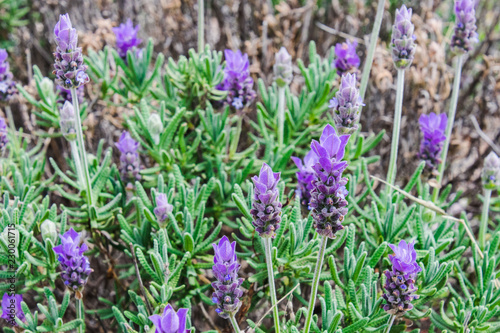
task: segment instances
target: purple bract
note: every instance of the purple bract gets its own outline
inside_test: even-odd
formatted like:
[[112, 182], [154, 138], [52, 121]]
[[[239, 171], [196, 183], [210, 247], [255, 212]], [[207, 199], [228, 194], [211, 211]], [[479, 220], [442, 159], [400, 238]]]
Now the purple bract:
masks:
[[343, 134], [351, 134], [358, 129], [358, 123], [360, 109], [363, 104], [357, 88], [357, 84], [356, 75], [348, 73], [342, 77], [340, 86], [334, 98], [330, 102], [329, 107], [334, 108], [334, 117], [335, 125], [338, 131]]
[[421, 267], [417, 264], [416, 259], [417, 255], [414, 246], [414, 242], [406, 243], [406, 240], [401, 240], [398, 246], [391, 244], [388, 246], [394, 251], [394, 255], [389, 255], [389, 259], [392, 261], [393, 269], [403, 273], [409, 273], [407, 274], [417, 273], [421, 271]]
[[7, 126], [4, 118], [0, 116], [0, 154], [3, 152], [6, 146], [9, 141], [8, 139], [8, 135]]
[[16, 84], [13, 79], [13, 75], [10, 70], [10, 66], [8, 60], [8, 54], [5, 49], [0, 49], [0, 101], [7, 101], [11, 99], [17, 92]]
[[357, 41], [347, 41], [343, 43], [337, 43], [335, 47], [335, 52], [336, 58], [334, 61], [334, 65], [340, 75], [350, 72], [356, 72], [360, 64], [360, 59], [356, 52]]
[[435, 172], [438, 166], [441, 162], [440, 156], [442, 151], [443, 143], [446, 139], [445, 132], [447, 124], [447, 117], [445, 113], [438, 115], [431, 113], [428, 115], [421, 115], [419, 119], [420, 128], [423, 135], [418, 156], [422, 160], [426, 162], [427, 169], [431, 172]]
[[118, 53], [121, 58], [125, 59], [127, 56], [127, 51], [132, 49], [136, 47], [140, 44], [142, 40], [137, 37], [138, 32], [140, 28], [140, 25], [137, 25], [134, 27], [131, 19], [128, 19], [126, 23], [123, 23], [116, 27], [112, 29], [115, 34], [116, 38], [116, 44], [118, 49]]
[[155, 200], [156, 202], [156, 206], [154, 209], [154, 213], [159, 223], [161, 223], [165, 221], [168, 217], [168, 213], [171, 213], [173, 210], [173, 205], [169, 204], [168, 201], [166, 194], [162, 193], [158, 193]]
[[186, 308], [181, 308], [176, 312], [169, 303], [165, 308], [162, 315], [158, 315], [156, 314], [149, 317], [155, 326], [155, 333], [189, 333], [192, 331], [186, 329], [186, 325], [188, 309]]
[[472, 49], [472, 45], [478, 42], [478, 38], [475, 14], [475, 0], [455, 0], [455, 12], [456, 18], [454, 32], [451, 41], [451, 48], [458, 52], [466, 53]]
[[396, 13], [395, 24], [393, 25], [392, 40], [392, 57], [397, 69], [405, 69], [410, 66], [414, 58], [416, 48], [415, 41], [416, 37], [414, 35], [414, 26], [411, 22], [412, 12], [412, 8], [408, 9], [404, 4], [400, 9], [396, 9]]
[[18, 326], [15, 320], [16, 317], [20, 319], [21, 321], [25, 321], [25, 314], [21, 307], [21, 302], [24, 300], [21, 294], [9, 294], [9, 292], [5, 292], [3, 296], [1, 305], [2, 307], [2, 314], [0, 318], [4, 319], [12, 326]]
[[315, 178], [315, 174], [312, 167], [318, 162], [318, 158], [316, 154], [311, 150], [305, 155], [304, 159], [303, 164], [301, 159], [293, 156], [291, 157], [294, 162], [299, 170], [296, 174], [298, 182], [297, 194], [300, 196], [302, 204], [308, 205], [310, 200], [311, 195], [310, 193], [313, 188], [313, 182]]
[[119, 150], [121, 154], [120, 159], [121, 164], [120, 169], [123, 181], [127, 183], [127, 187], [131, 187], [135, 180], [140, 180], [141, 178], [139, 173], [140, 169], [140, 161], [138, 151], [139, 143], [131, 137], [129, 132], [124, 131], [115, 145]]

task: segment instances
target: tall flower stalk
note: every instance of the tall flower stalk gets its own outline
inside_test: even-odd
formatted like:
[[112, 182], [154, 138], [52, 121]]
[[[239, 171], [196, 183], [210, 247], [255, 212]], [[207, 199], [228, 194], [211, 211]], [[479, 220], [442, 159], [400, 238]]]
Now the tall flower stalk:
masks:
[[293, 77], [292, 60], [291, 56], [287, 51], [285, 47], [281, 47], [280, 51], [276, 54], [274, 67], [273, 68], [276, 82], [278, 86], [278, 115], [277, 119], [278, 123], [278, 144], [280, 149], [282, 149], [284, 144], [284, 134], [285, 112], [285, 89], [291, 82]]
[[478, 238], [479, 246], [484, 251], [486, 240], [486, 233], [488, 229], [488, 223], [489, 209], [492, 191], [497, 188], [500, 184], [500, 159], [494, 152], [490, 152], [490, 154], [486, 157], [483, 168], [482, 173], [482, 183], [484, 190], [484, 197]]
[[199, 53], [203, 52], [204, 48], [204, 0], [198, 0], [198, 51]]

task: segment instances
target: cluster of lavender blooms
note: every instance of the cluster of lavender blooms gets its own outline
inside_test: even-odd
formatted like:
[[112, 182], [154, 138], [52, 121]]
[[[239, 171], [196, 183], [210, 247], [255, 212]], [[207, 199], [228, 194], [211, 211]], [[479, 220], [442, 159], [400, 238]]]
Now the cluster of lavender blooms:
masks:
[[[56, 89], [57, 89], [59, 97], [58, 103], [64, 104], [65, 101], [72, 103], [72, 99], [71, 90], [67, 89], [60, 85], [57, 85]], [[78, 101], [79, 104], [83, 103], [84, 99], [84, 86], [82, 85], [83, 86], [79, 86], [76, 90]]]
[[394, 252], [394, 255], [389, 255], [389, 258], [392, 263], [392, 270], [386, 270], [384, 273], [387, 279], [384, 287], [386, 291], [382, 296], [387, 303], [381, 306], [386, 312], [395, 316], [400, 317], [413, 308], [412, 301], [419, 298], [415, 293], [418, 288], [414, 285], [418, 273], [422, 270], [416, 261], [417, 254], [414, 248], [414, 242], [406, 243], [406, 240], [401, 240], [398, 246], [391, 244], [389, 245]]
[[9, 294], [9, 292], [5, 292], [3, 296], [1, 304], [2, 314], [0, 318], [4, 319], [12, 326], [17, 326], [15, 319], [17, 316], [21, 321], [25, 321], [25, 315], [21, 307], [21, 303], [23, 300], [22, 294]]
[[[134, 49], [140, 44], [142, 40], [137, 37], [138, 32], [140, 28], [140, 25], [133, 26], [132, 20], [128, 19], [126, 23], [123, 23], [116, 27], [112, 29], [115, 34], [116, 38], [116, 45], [118, 49], [118, 54], [122, 59], [126, 59], [128, 51]], [[140, 54], [140, 50], [138, 50], [138, 55]]]
[[5, 149], [6, 146], [9, 141], [8, 138], [7, 126], [4, 118], [0, 116], [0, 155], [2, 154]]
[[466, 53], [472, 49], [472, 45], [478, 42], [478, 38], [475, 14], [475, 0], [455, 0], [455, 6], [456, 22], [453, 35], [451, 41], [451, 48], [457, 52]]
[[351, 73], [358, 74], [359, 70], [360, 63], [360, 59], [356, 52], [357, 41], [350, 42], [348, 39], [345, 43], [337, 43], [335, 47], [335, 52], [336, 58], [333, 64], [336, 69], [339, 75], [343, 75], [347, 73]]
[[149, 317], [155, 326], [155, 333], [190, 333], [191, 330], [186, 329], [186, 325], [188, 309], [186, 308], [181, 308], [176, 312], [169, 303], [165, 308], [161, 316], [156, 314]]
[[292, 58], [287, 51], [285, 47], [281, 47], [281, 48], [275, 57], [275, 63], [273, 67], [274, 74], [275, 78], [275, 81], [279, 87], [283, 87], [290, 84], [293, 78]]
[[238, 272], [240, 265], [237, 261], [237, 256], [235, 250], [236, 242], [230, 243], [229, 239], [225, 236], [223, 236], [218, 244], [213, 244], [215, 254], [214, 259], [213, 271], [216, 281], [211, 284], [215, 290], [212, 295], [212, 300], [217, 306], [216, 311], [220, 317], [227, 319], [238, 311], [241, 306], [240, 297], [244, 294], [240, 287], [243, 282], [243, 278], [238, 278]]
[[324, 129], [319, 141], [313, 140], [311, 144], [312, 149], [318, 158], [318, 162], [312, 167], [315, 173], [316, 178], [313, 183], [314, 187], [311, 192], [310, 206], [314, 222], [314, 226], [318, 234], [333, 239], [338, 231], [343, 229], [342, 221], [347, 213], [347, 202], [345, 198], [349, 192], [345, 187], [348, 178], [342, 177], [342, 173], [348, 166], [347, 162], [342, 160], [344, 156], [346, 145], [349, 139], [350, 135], [343, 135], [339, 137], [332, 126], [328, 124]]
[[392, 49], [392, 58], [397, 69], [405, 69], [410, 66], [414, 58], [416, 47], [415, 42], [416, 36], [414, 36], [414, 26], [411, 22], [412, 12], [412, 8], [408, 9], [404, 4], [400, 9], [396, 9], [396, 14], [395, 23], [393, 27], [391, 43]]
[[10, 66], [8, 60], [7, 62], [8, 54], [5, 49], [0, 49], [0, 101], [7, 101], [13, 97], [17, 92], [16, 84], [13, 79], [13, 75], [10, 70]]
[[140, 180], [141, 178], [139, 173], [140, 169], [140, 161], [138, 151], [139, 143], [131, 137], [129, 132], [124, 131], [115, 145], [119, 150], [121, 154], [120, 159], [121, 166], [120, 167], [120, 172], [122, 176], [123, 181], [127, 183], [127, 187], [130, 188], [134, 185], [131, 184], [136, 180]]
[[423, 135], [418, 156], [421, 160], [425, 161], [427, 170], [432, 173], [436, 171], [438, 166], [441, 162], [441, 154], [443, 143], [446, 139], [445, 132], [447, 124], [447, 115], [443, 113], [444, 114], [437, 115], [433, 112], [428, 115], [421, 115], [419, 119], [420, 128]]
[[358, 128], [358, 122], [360, 109], [363, 105], [361, 97], [357, 88], [357, 84], [356, 75], [347, 73], [347, 74], [342, 76], [340, 88], [337, 92], [335, 97], [330, 100], [329, 107], [334, 109], [334, 117], [335, 125], [338, 131], [343, 134], [353, 134]]
[[261, 237], [274, 238], [276, 233], [280, 226], [282, 205], [279, 199], [279, 192], [277, 185], [280, 179], [280, 173], [274, 173], [269, 165], [263, 162], [263, 165], [258, 176], [251, 177], [255, 187], [252, 208], [250, 212], [253, 218], [252, 222], [256, 230]]
[[55, 39], [57, 46], [56, 52], [54, 53], [55, 61], [53, 74], [55, 74], [57, 83], [67, 89], [77, 88], [89, 82], [89, 78], [86, 73], [87, 67], [83, 61], [82, 49], [77, 47], [78, 39], [77, 31], [73, 28], [68, 14], [60, 15], [60, 18], [54, 29]]
[[89, 276], [92, 271], [88, 258], [82, 254], [88, 250], [88, 246], [84, 243], [80, 246], [81, 241], [80, 236], [72, 227], [69, 231], [60, 236], [61, 241], [61, 245], [53, 247], [54, 253], [58, 254], [58, 259], [61, 264], [62, 270], [61, 276], [64, 280], [65, 285], [74, 291], [81, 291], [87, 282]]
[[217, 86], [217, 90], [226, 91], [228, 92], [226, 99], [226, 102], [237, 110], [242, 109], [250, 104], [256, 98], [256, 93], [253, 89], [253, 80], [250, 76], [248, 54], [242, 54], [240, 50], [234, 51], [227, 49], [224, 51], [226, 62], [226, 66], [224, 70], [224, 79], [222, 83]]
[[168, 217], [168, 213], [171, 213], [173, 210], [173, 205], [169, 204], [166, 194], [162, 193], [158, 193], [155, 200], [156, 202], [156, 206], [154, 209], [154, 213], [159, 223], [161, 223], [165, 221]]
[[72, 102], [66, 101], [60, 111], [60, 124], [61, 132], [65, 138], [69, 141], [73, 141], [77, 139], [76, 126], [76, 116]]
[[293, 156], [291, 157], [294, 162], [299, 170], [296, 174], [298, 182], [297, 194], [301, 199], [301, 203], [304, 205], [308, 205], [311, 197], [311, 190], [314, 188], [313, 183], [315, 176], [313, 167], [318, 161], [318, 156], [311, 149], [304, 158], [303, 164], [301, 159]]
[[482, 182], [484, 188], [492, 190], [500, 186], [500, 158], [492, 151], [485, 159], [483, 168], [481, 176]]

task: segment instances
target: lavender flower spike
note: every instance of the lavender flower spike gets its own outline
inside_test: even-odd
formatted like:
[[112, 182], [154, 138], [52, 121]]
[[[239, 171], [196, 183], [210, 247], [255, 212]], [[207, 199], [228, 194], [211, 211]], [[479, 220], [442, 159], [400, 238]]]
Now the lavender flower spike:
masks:
[[161, 223], [165, 221], [168, 217], [168, 213], [171, 213], [173, 210], [173, 205], [169, 204], [167, 196], [163, 193], [159, 193], [156, 197], [156, 208], [154, 208], [154, 213], [159, 223]]
[[310, 193], [313, 188], [313, 182], [315, 178], [314, 171], [312, 167], [318, 162], [318, 158], [316, 154], [311, 150], [304, 156], [304, 163], [297, 157], [291, 157], [294, 162], [299, 170], [296, 174], [298, 182], [297, 194], [299, 195], [304, 205], [308, 205], [311, 195]]
[[3, 296], [1, 304], [2, 310], [2, 314], [0, 317], [4, 319], [12, 326], [18, 326], [15, 319], [17, 316], [21, 321], [25, 321], [25, 314], [21, 307], [21, 303], [23, 299], [21, 294], [13, 294], [9, 295], [9, 292], [5, 292]]
[[186, 308], [181, 308], [176, 312], [169, 303], [165, 308], [161, 316], [156, 314], [149, 317], [155, 326], [155, 333], [189, 333], [192, 331], [186, 329], [186, 325], [188, 309]]
[[7, 101], [11, 99], [17, 92], [16, 84], [13, 79], [13, 75], [10, 70], [10, 66], [7, 60], [8, 58], [8, 54], [5, 49], [0, 49], [0, 101]]
[[140, 25], [133, 26], [132, 20], [129, 18], [126, 23], [122, 23], [117, 27], [112, 29], [115, 34], [116, 38], [116, 44], [118, 49], [118, 53], [121, 58], [125, 59], [127, 56], [127, 51], [136, 47], [140, 44], [142, 40], [136, 37], [140, 28]]
[[226, 62], [226, 66], [224, 70], [224, 81], [218, 85], [217, 89], [228, 92], [226, 102], [230, 105], [239, 110], [250, 104], [255, 99], [256, 95], [255, 91], [253, 89], [253, 80], [250, 76], [248, 54], [242, 54], [239, 50], [235, 52], [228, 49], [224, 51]]
[[485, 159], [481, 177], [484, 188], [491, 190], [493, 190], [499, 186], [500, 186], [500, 158], [492, 151]]
[[57, 48], [54, 54], [55, 58], [54, 70], [53, 72], [56, 76], [56, 82], [60, 85], [67, 89], [73, 88], [77, 88], [89, 82], [89, 76], [86, 74], [87, 66], [83, 64], [83, 57], [81, 48], [77, 47], [78, 37], [76, 29], [73, 28], [68, 14], [60, 15], [60, 18], [54, 29], [55, 39], [57, 44]]
[[313, 140], [311, 146], [319, 160], [313, 167], [316, 178], [313, 183], [314, 187], [311, 193], [311, 197], [310, 206], [312, 210], [312, 216], [314, 220], [314, 226], [319, 234], [330, 238], [334, 238], [337, 231], [343, 229], [342, 222], [347, 211], [347, 202], [345, 198], [348, 193], [345, 187], [347, 183], [347, 178], [341, 176], [348, 164], [343, 159], [345, 151], [345, 147], [349, 139], [350, 135], [337, 136], [335, 130], [331, 125], [327, 125], [324, 129], [319, 142]]
[[123, 181], [128, 183], [127, 186], [129, 188], [133, 186], [132, 183], [136, 180], [140, 180], [141, 178], [139, 173], [140, 169], [140, 164], [139, 155], [137, 151], [138, 149], [139, 143], [133, 139], [127, 131], [124, 131], [120, 137], [118, 142], [115, 144], [121, 153], [120, 159], [121, 165], [120, 170], [122, 177]]
[[447, 115], [445, 114], [436, 115], [435, 113], [431, 113], [428, 115], [421, 115], [419, 121], [421, 130], [423, 134], [423, 138], [421, 142], [420, 151], [417, 156], [422, 160], [426, 162], [426, 166], [430, 172], [436, 172], [438, 166], [441, 162], [440, 158], [443, 145], [443, 143], [446, 139], [445, 132], [447, 124]]
[[284, 87], [290, 84], [293, 78], [292, 58], [287, 51], [285, 47], [281, 47], [281, 48], [275, 57], [275, 63], [273, 67], [274, 74], [276, 83], [280, 87]]
[[243, 282], [243, 278], [238, 278], [238, 271], [240, 267], [237, 261], [237, 257], [235, 251], [236, 242], [230, 243], [229, 239], [225, 236], [223, 236], [218, 244], [213, 244], [215, 253], [214, 260], [213, 271], [216, 281], [212, 283], [214, 290], [212, 297], [213, 302], [217, 305], [216, 311], [220, 317], [227, 319], [238, 311], [242, 304], [239, 298], [244, 294], [240, 287]]
[[279, 229], [281, 220], [281, 211], [282, 205], [279, 199], [279, 192], [277, 185], [280, 179], [280, 173], [274, 173], [268, 164], [264, 163], [258, 176], [251, 177], [255, 187], [252, 208], [250, 212], [253, 217], [252, 223], [261, 237], [270, 238], [275, 238], [275, 231]]
[[414, 293], [418, 290], [414, 284], [417, 278], [417, 274], [421, 271], [421, 267], [416, 262], [417, 255], [414, 246], [414, 242], [407, 243], [402, 239], [398, 246], [391, 244], [389, 245], [394, 252], [394, 255], [388, 255], [393, 265], [392, 271], [386, 270], [384, 273], [387, 278], [384, 287], [386, 291], [382, 296], [385, 300], [386, 304], [382, 305], [383, 309], [388, 313], [397, 317], [400, 317], [413, 308], [412, 301], [420, 297]]
[[64, 282], [68, 287], [74, 291], [81, 291], [86, 283], [91, 272], [92, 272], [88, 258], [82, 254], [88, 250], [87, 244], [83, 243], [80, 247], [80, 235], [72, 228], [64, 234], [60, 236], [61, 240], [61, 244], [53, 248], [54, 252], [58, 255], [58, 259], [61, 264], [62, 269], [62, 273], [61, 275], [64, 280]]
[[392, 57], [397, 69], [405, 69], [410, 66], [414, 58], [416, 46], [414, 42], [416, 38], [414, 35], [414, 25], [411, 23], [412, 9], [407, 9], [404, 4], [400, 9], [396, 9], [396, 13], [395, 24], [393, 25], [392, 40]]
[[342, 75], [346, 73], [353, 72], [357, 74], [360, 63], [360, 59], [356, 52], [357, 41], [350, 42], [349, 40], [344, 43], [337, 43], [335, 47], [335, 52], [336, 58], [334, 62], [334, 65], [340, 75]]
[[8, 135], [7, 126], [4, 118], [0, 116], [0, 157], [1, 155], [5, 149], [6, 146], [9, 141], [8, 139]]
[[351, 134], [358, 129], [358, 123], [360, 108], [363, 104], [360, 96], [359, 91], [356, 87], [357, 83], [356, 76], [348, 73], [348, 74], [342, 76], [341, 85], [334, 98], [330, 102], [329, 107], [334, 108], [334, 117], [335, 125], [338, 131], [343, 134]]
[[475, 0], [455, 0], [455, 6], [456, 22], [453, 35], [451, 41], [451, 47], [455, 52], [466, 53], [472, 49], [472, 45], [478, 42], [478, 38], [475, 14]]

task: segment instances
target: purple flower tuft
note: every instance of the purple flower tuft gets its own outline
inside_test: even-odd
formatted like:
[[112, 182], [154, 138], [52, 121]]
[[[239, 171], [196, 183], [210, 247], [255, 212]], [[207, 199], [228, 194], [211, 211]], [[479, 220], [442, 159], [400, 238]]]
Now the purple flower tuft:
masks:
[[398, 246], [391, 244], [388, 246], [394, 251], [394, 255], [389, 255], [389, 259], [392, 261], [393, 269], [403, 273], [409, 273], [407, 274], [417, 273], [421, 271], [421, 267], [416, 263], [416, 259], [417, 255], [414, 246], [414, 242], [406, 243], [406, 240], [401, 240]]
[[156, 314], [149, 317], [155, 326], [155, 333], [189, 333], [192, 331], [186, 329], [186, 325], [188, 309], [186, 308], [181, 308], [176, 312], [169, 303], [165, 308], [162, 316]]
[[4, 118], [0, 116], [0, 156], [3, 152], [6, 146], [9, 141], [8, 139], [8, 135], [7, 126]]
[[162, 193], [158, 193], [155, 200], [156, 200], [156, 206], [154, 209], [154, 213], [159, 223], [161, 223], [165, 221], [168, 217], [168, 213], [171, 213], [173, 210], [173, 205], [169, 204], [168, 201], [166, 194]]
[[16, 317], [20, 319], [21, 321], [25, 321], [25, 314], [21, 307], [21, 303], [23, 299], [21, 294], [13, 294], [9, 295], [9, 292], [5, 292], [3, 296], [1, 305], [2, 307], [2, 314], [0, 318], [4, 319], [12, 326], [18, 326], [15, 320]]
[[238, 278], [238, 272], [240, 265], [238, 264], [235, 250], [236, 242], [230, 243], [229, 239], [225, 236], [223, 236], [218, 244], [213, 244], [215, 254], [214, 258], [213, 273], [217, 280], [211, 284], [215, 290], [212, 295], [213, 302], [217, 305], [216, 311], [223, 319], [228, 319], [230, 315], [234, 315], [238, 311], [242, 304], [239, 298], [244, 294], [240, 287], [243, 282], [243, 278]]
[[312, 167], [318, 162], [318, 158], [316, 154], [311, 150], [304, 156], [304, 163], [297, 157], [291, 157], [294, 162], [299, 170], [296, 174], [298, 181], [298, 187], [297, 192], [301, 199], [302, 204], [308, 205], [311, 197], [310, 191], [314, 188], [313, 183], [315, 176], [314, 171]]
[[481, 176], [483, 185], [487, 189], [492, 190], [500, 186], [500, 158], [492, 151], [485, 159]]
[[259, 176], [252, 177], [252, 180], [255, 186], [252, 208], [250, 212], [253, 217], [252, 223], [261, 237], [269, 238], [275, 238], [275, 231], [279, 229], [281, 220], [281, 211], [282, 205], [279, 199], [279, 192], [277, 185], [280, 179], [280, 173], [274, 173], [270, 167], [265, 162], [260, 171]]
[[455, 0], [455, 10], [456, 18], [454, 32], [451, 41], [451, 48], [458, 52], [466, 53], [472, 49], [472, 45], [478, 42], [478, 38], [475, 14], [475, 0]]
[[393, 25], [392, 40], [392, 57], [397, 69], [405, 69], [410, 66], [414, 58], [416, 46], [415, 43], [414, 26], [411, 22], [412, 12], [412, 8], [408, 9], [404, 4], [400, 9], [396, 9], [396, 13], [395, 24]]
[[118, 142], [115, 144], [121, 153], [120, 159], [121, 165], [120, 170], [122, 177], [123, 181], [128, 182], [127, 187], [133, 187], [132, 183], [136, 180], [140, 180], [141, 178], [139, 173], [140, 169], [140, 164], [139, 155], [137, 151], [138, 149], [139, 143], [133, 139], [127, 131], [124, 131], [120, 137]]
[[242, 54], [240, 50], [234, 52], [228, 49], [224, 52], [226, 60], [226, 66], [224, 70], [224, 81], [218, 85], [217, 89], [228, 92], [226, 100], [227, 104], [231, 105], [239, 110], [248, 105], [255, 99], [256, 95], [255, 91], [253, 89], [253, 80], [250, 76], [248, 54]]
[[422, 160], [426, 162], [426, 166], [430, 172], [435, 172], [438, 166], [441, 162], [440, 156], [444, 141], [446, 140], [445, 132], [447, 124], [447, 117], [445, 113], [438, 115], [431, 113], [428, 115], [421, 115], [419, 121], [421, 130], [423, 134], [423, 138], [421, 142], [420, 151], [417, 156]]
[[58, 255], [58, 259], [61, 264], [62, 270], [61, 276], [64, 280], [64, 283], [71, 289], [75, 291], [81, 291], [86, 283], [91, 272], [92, 272], [88, 258], [82, 254], [88, 250], [87, 244], [83, 243], [80, 247], [80, 235], [72, 228], [63, 235], [60, 235], [61, 240], [61, 244], [53, 248], [54, 252]]
[[132, 49], [136, 47], [140, 44], [142, 40], [136, 37], [140, 28], [140, 25], [137, 25], [134, 27], [131, 19], [128, 19], [126, 23], [119, 24], [119, 26], [112, 29], [115, 34], [116, 38], [116, 44], [118, 49], [118, 53], [121, 58], [125, 59], [127, 56], [127, 51]]
[[10, 70], [10, 66], [8, 60], [8, 54], [5, 49], [0, 49], [0, 101], [7, 101], [11, 99], [17, 92], [16, 84], [13, 79], [13, 75]]
[[76, 29], [73, 28], [68, 14], [60, 15], [60, 18], [54, 29], [55, 39], [57, 44], [57, 48], [54, 54], [55, 58], [54, 70], [53, 72], [56, 76], [56, 82], [60, 85], [67, 89], [73, 88], [77, 88], [89, 82], [89, 77], [85, 72], [87, 67], [83, 62], [83, 57], [81, 48], [77, 47], [78, 37]]
[[357, 74], [360, 63], [360, 59], [356, 52], [357, 41], [349, 42], [351, 41], [347, 41], [343, 43], [337, 43], [335, 47], [335, 52], [336, 58], [334, 61], [334, 65], [340, 75], [342, 75], [349, 72], [353, 72]]
[[363, 105], [361, 97], [359, 95], [359, 91], [356, 87], [357, 83], [356, 76], [348, 73], [342, 77], [340, 86], [334, 98], [330, 102], [329, 107], [334, 108], [334, 119], [336, 127], [341, 134], [351, 134], [357, 130], [360, 108]]
[[314, 187], [311, 194], [310, 206], [312, 210], [312, 216], [314, 220], [314, 226], [319, 234], [330, 238], [334, 238], [337, 231], [343, 229], [342, 222], [347, 211], [347, 202], [345, 198], [348, 193], [345, 187], [348, 179], [341, 176], [347, 166], [347, 162], [342, 161], [345, 152], [345, 148], [350, 136], [348, 135], [337, 136], [335, 130], [331, 125], [327, 125], [324, 129], [319, 142], [313, 140], [311, 146], [318, 158], [318, 162], [312, 167], [315, 173], [316, 180], [313, 183]]

